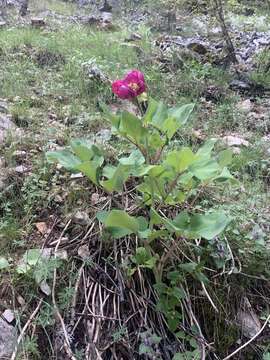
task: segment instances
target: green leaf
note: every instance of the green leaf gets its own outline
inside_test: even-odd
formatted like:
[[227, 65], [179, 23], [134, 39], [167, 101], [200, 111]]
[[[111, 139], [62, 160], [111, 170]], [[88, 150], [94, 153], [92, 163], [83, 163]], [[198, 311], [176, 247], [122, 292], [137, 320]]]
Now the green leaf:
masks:
[[176, 172], [180, 173], [186, 170], [189, 165], [194, 161], [195, 157], [195, 156], [190, 148], [185, 147], [180, 150], [175, 150], [170, 152], [167, 156], [165, 163], [168, 164], [173, 167]]
[[147, 131], [146, 128], [143, 127], [142, 122], [139, 118], [132, 114], [126, 111], [123, 111], [121, 115], [121, 120], [119, 128], [120, 133], [124, 134], [130, 137], [138, 144], [144, 144]]
[[164, 103], [160, 102], [159, 102], [156, 107], [154, 114], [152, 114], [152, 117], [151, 124], [161, 130], [163, 129], [163, 125], [168, 116], [168, 110]]
[[40, 261], [41, 257], [41, 251], [38, 249], [31, 249], [27, 251], [26, 251], [23, 257], [24, 261], [30, 265], [30, 266], [34, 266], [35, 265]]
[[187, 104], [178, 108], [174, 108], [169, 110], [168, 113], [168, 117], [163, 124], [162, 130], [166, 132], [169, 139], [171, 139], [181, 126], [185, 125], [190, 117], [191, 114], [194, 108], [195, 104]]
[[102, 164], [103, 162], [103, 158], [101, 158], [97, 161], [89, 161], [81, 163], [80, 164], [76, 166], [76, 169], [80, 171], [90, 179], [94, 184], [98, 185], [99, 180], [98, 177], [99, 173], [98, 170]]
[[136, 218], [129, 215], [124, 211], [120, 210], [111, 210], [108, 215], [105, 222], [105, 226], [110, 227], [114, 227], [114, 226], [128, 229], [134, 232], [139, 232], [140, 228], [139, 224]]
[[144, 247], [138, 247], [136, 250], [136, 254], [132, 257], [132, 261], [139, 266], [140, 266], [152, 269], [154, 268], [157, 258], [152, 256], [151, 255]]
[[99, 104], [107, 120], [109, 120], [113, 126], [117, 129], [119, 128], [120, 122], [120, 115], [116, 115], [112, 113], [108, 107], [102, 102], [99, 103]]
[[94, 153], [92, 149], [92, 142], [91, 144], [88, 140], [82, 139], [73, 139], [70, 144], [75, 154], [82, 162], [91, 160], [94, 155]]
[[137, 166], [141, 165], [145, 163], [145, 159], [144, 157], [139, 150], [135, 150], [130, 153], [129, 157], [124, 157], [119, 159], [119, 162], [124, 165]]
[[192, 216], [190, 220], [190, 229], [191, 231], [208, 240], [212, 239], [221, 233], [231, 221], [231, 218], [227, 217], [223, 212], [213, 212], [205, 215], [201, 215], [197, 214]]
[[5, 269], [9, 267], [9, 263], [7, 259], [3, 257], [0, 257], [0, 270], [1, 270]]
[[203, 181], [210, 179], [218, 175], [218, 172], [221, 170], [219, 164], [214, 160], [209, 160], [205, 159], [205, 160], [196, 161], [196, 162], [192, 164], [189, 168], [190, 173], [191, 173], [200, 180]]
[[145, 114], [143, 118], [143, 122], [145, 125], [152, 121], [152, 119], [157, 110], [158, 106], [158, 102], [151, 98], [148, 101], [148, 106]]
[[69, 170], [74, 170], [81, 162], [79, 159], [70, 152], [66, 150], [60, 150], [62, 151], [47, 152], [46, 155], [48, 161], [53, 162], [57, 161], [59, 164]]
[[224, 230], [231, 220], [232, 219], [228, 217], [222, 212], [213, 212], [203, 215], [200, 214], [190, 215], [186, 212], [181, 212], [172, 222], [175, 230], [179, 231], [187, 236], [194, 238], [198, 237], [202, 237], [209, 240], [215, 237], [219, 234]]
[[219, 153], [218, 160], [219, 163], [221, 167], [224, 167], [229, 165], [230, 163], [231, 165], [233, 155], [232, 151], [229, 149], [227, 149]]
[[111, 234], [114, 238], [119, 238], [132, 233], [138, 233], [140, 230], [141, 222], [137, 218], [129, 216], [125, 211], [119, 210], [112, 210], [108, 212], [104, 211], [98, 212], [96, 216], [97, 216], [98, 220], [103, 223], [105, 227]]
[[238, 182], [231, 174], [227, 168], [225, 167], [220, 174], [216, 176], [213, 180], [216, 181], [220, 182], [224, 182], [229, 180], [232, 184], [237, 184]]
[[204, 159], [210, 159], [211, 153], [217, 141], [217, 139], [210, 139], [206, 141], [202, 147], [200, 147], [196, 154], [196, 158], [201, 160]]
[[123, 184], [125, 183], [129, 176], [131, 172], [132, 166], [126, 165], [122, 165], [121, 163], [115, 168], [109, 168], [111, 169], [111, 173], [109, 175], [107, 167], [105, 174], [110, 177], [109, 178], [108, 180], [101, 181], [100, 184], [109, 192], [111, 192], [116, 191], [121, 192], [123, 188]]

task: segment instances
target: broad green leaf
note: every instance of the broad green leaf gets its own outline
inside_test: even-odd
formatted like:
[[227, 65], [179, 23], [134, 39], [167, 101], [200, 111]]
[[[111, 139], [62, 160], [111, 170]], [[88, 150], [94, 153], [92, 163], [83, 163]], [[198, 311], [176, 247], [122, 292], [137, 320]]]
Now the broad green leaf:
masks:
[[120, 122], [120, 115], [117, 115], [113, 114], [103, 102], [100, 102], [99, 104], [107, 120], [109, 120], [113, 126], [114, 127], [117, 129], [119, 128]]
[[144, 157], [139, 150], [135, 150], [131, 152], [129, 157], [124, 157], [119, 159], [119, 162], [124, 165], [137, 166], [141, 165], [145, 163], [145, 159]]
[[216, 176], [217, 176], [221, 169], [220, 168], [219, 164], [214, 160], [210, 160], [204, 159], [206, 160], [197, 161], [190, 166], [189, 169], [190, 173], [191, 173], [200, 180], [203, 181], [210, 179]]
[[150, 268], [150, 269], [154, 268], [157, 258], [152, 256], [149, 253], [144, 247], [138, 247], [136, 250], [136, 254], [132, 257], [132, 261], [136, 264], [142, 267]]
[[124, 211], [120, 210], [112, 210], [108, 212], [99, 212], [97, 215], [98, 220], [102, 222], [105, 226], [107, 228], [118, 228], [125, 229], [134, 233], [136, 233], [141, 230], [140, 229], [140, 222], [136, 218], [129, 215]]
[[9, 267], [9, 263], [7, 259], [3, 257], [0, 257], [0, 270], [1, 270], [5, 269]]
[[163, 125], [168, 116], [168, 110], [164, 103], [160, 102], [157, 105], [154, 115], [152, 117], [151, 124], [161, 130], [163, 129]]
[[143, 118], [143, 123], [146, 124], [152, 121], [152, 119], [154, 115], [157, 110], [158, 106], [158, 102], [151, 98], [150, 98], [148, 102], [148, 106], [145, 114]]
[[215, 238], [218, 235], [224, 230], [229, 223], [230, 223], [231, 219], [228, 217], [222, 212], [214, 212], [203, 215], [201, 215], [197, 214], [192, 216], [190, 220], [190, 229], [191, 231], [208, 240]]
[[215, 181], [221, 182], [228, 181], [228, 180], [233, 184], [237, 184], [238, 182], [231, 174], [227, 168], [225, 168], [227, 167], [223, 168], [222, 172], [213, 179]]
[[232, 160], [233, 153], [232, 152], [230, 149], [227, 149], [219, 153], [218, 157], [218, 161], [221, 167], [223, 167], [227, 166], [231, 164]]
[[81, 162], [79, 159], [70, 152], [66, 150], [60, 150], [62, 151], [47, 152], [46, 155], [48, 161], [53, 162], [57, 161], [61, 165], [67, 169], [70, 170], [74, 170]]
[[[128, 178], [131, 172], [132, 166], [127, 165], [123, 165], [120, 163], [115, 169], [114, 167], [114, 171], [111, 171], [110, 178], [107, 180], [101, 181], [100, 184], [109, 192], [111, 192], [116, 191], [121, 192], [124, 184]], [[107, 177], [108, 175], [108, 167], [105, 173], [106, 175]]]
[[98, 171], [103, 162], [103, 159], [101, 158], [100, 157], [99, 161], [89, 161], [81, 163], [80, 164], [76, 166], [76, 169], [80, 171], [90, 179], [94, 184], [98, 185], [98, 176], [99, 171]]
[[173, 225], [176, 230], [192, 238], [197, 237], [202, 237], [208, 240], [212, 239], [219, 234], [224, 230], [231, 220], [230, 218], [226, 216], [223, 212], [214, 212], [203, 215], [200, 214], [190, 215], [186, 212], [182, 212], [176, 216], [176, 217], [173, 221]]
[[181, 126], [185, 125], [190, 117], [195, 105], [193, 104], [187, 104], [178, 108], [174, 108], [169, 110], [168, 113], [168, 117], [164, 122], [162, 128], [162, 129], [167, 135], [169, 139], [171, 139]]
[[[129, 230], [130, 229], [114, 226], [112, 227], [106, 227], [106, 229], [110, 234], [113, 238], [118, 239], [124, 237], [133, 233], [133, 231]], [[98, 213], [97, 211], [96, 217], [101, 223], [105, 224], [106, 220], [108, 217], [110, 213], [109, 211], [99, 211]]]
[[180, 173], [186, 170], [189, 165], [194, 161], [195, 157], [195, 156], [190, 148], [185, 147], [180, 150], [176, 150], [172, 151], [168, 154], [166, 158], [165, 163], [170, 165], [171, 166], [175, 169], [176, 173]]
[[16, 272], [20, 274], [24, 274], [28, 272], [31, 268], [32, 267], [28, 264], [26, 263], [23, 263], [19, 264], [16, 268]]
[[197, 270], [198, 264], [194, 262], [191, 262], [187, 263], [183, 263], [178, 266], [185, 272], [190, 273], [196, 272], [195, 271]]
[[139, 118], [132, 114], [126, 111], [123, 111], [121, 115], [121, 120], [119, 128], [120, 133], [124, 134], [130, 137], [138, 144], [144, 144], [145, 140], [145, 135], [146, 137], [147, 132], [146, 128], [143, 127], [142, 122]]
[[210, 159], [211, 153], [217, 141], [217, 139], [208, 139], [210, 140], [206, 141], [202, 147], [200, 147], [196, 154], [196, 158], [201, 160], [206, 159]]
[[94, 153], [92, 149], [92, 145], [88, 140], [82, 139], [73, 139], [70, 144], [75, 154], [82, 162], [91, 160], [94, 155]]
[[41, 251], [38, 249], [31, 249], [27, 251], [26, 251], [23, 257], [23, 259], [27, 265], [33, 266], [37, 264], [40, 261], [41, 257]]

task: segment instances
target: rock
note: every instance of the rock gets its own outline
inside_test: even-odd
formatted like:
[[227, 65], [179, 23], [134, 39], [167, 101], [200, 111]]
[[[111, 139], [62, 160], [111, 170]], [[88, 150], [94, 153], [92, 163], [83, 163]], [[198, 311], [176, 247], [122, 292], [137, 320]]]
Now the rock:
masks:
[[251, 87], [249, 83], [244, 81], [238, 80], [232, 80], [229, 85], [230, 89], [244, 92], [252, 90], [251, 89]]
[[248, 113], [253, 109], [253, 104], [250, 99], [246, 99], [248, 100], [241, 101], [237, 104], [237, 108], [242, 112], [247, 114]]
[[88, 225], [90, 223], [90, 219], [87, 213], [83, 211], [77, 211], [73, 217], [73, 221], [77, 224], [81, 225], [85, 226], [83, 225]]
[[238, 155], [241, 153], [241, 149], [235, 146], [234, 145], [231, 149], [233, 153], [233, 154]]
[[34, 224], [36, 225], [35, 226], [39, 232], [43, 235], [44, 235], [48, 232], [48, 228], [46, 223], [44, 222], [39, 222]]
[[101, 18], [100, 18], [102, 22], [106, 22], [111, 23], [112, 21], [112, 14], [109, 12], [104, 12], [101, 14]]
[[44, 279], [39, 285], [40, 289], [44, 294], [48, 296], [51, 295], [51, 289], [47, 282]]
[[93, 61], [89, 61], [89, 62], [82, 63], [82, 68], [86, 76], [89, 80], [97, 82], [101, 84], [106, 84], [109, 82], [109, 78], [108, 77]]
[[200, 42], [196, 42], [192, 41], [186, 45], [188, 49], [193, 51], [201, 55], [206, 55], [204, 54], [208, 53], [208, 50], [204, 44]]
[[[42, 250], [38, 249], [41, 251], [41, 256], [44, 258], [48, 259], [53, 256], [54, 256], [54, 249], [52, 248], [43, 248]], [[62, 249], [58, 250], [57, 249], [55, 256], [56, 254], [56, 257], [63, 260], [67, 260], [68, 258], [68, 254], [66, 250]]]
[[241, 328], [243, 335], [248, 338], [251, 338], [257, 334], [261, 329], [261, 323], [257, 315], [253, 309], [249, 301], [245, 296], [241, 305], [242, 308], [238, 310], [236, 318], [237, 325]]
[[12, 323], [14, 321], [15, 317], [13, 311], [9, 309], [7, 309], [3, 312], [2, 316], [8, 323]]
[[15, 348], [15, 346], [17, 342], [18, 336], [16, 328], [9, 324], [4, 320], [0, 317], [0, 359], [10, 359]]
[[42, 18], [32, 18], [31, 20], [31, 24], [32, 26], [37, 28], [41, 28], [46, 26], [45, 20]]
[[141, 35], [136, 33], [131, 33], [129, 37], [125, 39], [126, 42], [130, 42], [137, 41], [142, 39]]
[[112, 135], [111, 130], [109, 129], [102, 129], [97, 133], [96, 133], [95, 137], [95, 141], [99, 143], [105, 143], [109, 141], [111, 139]]
[[85, 245], [80, 246], [78, 250], [78, 255], [84, 260], [88, 259], [90, 258], [90, 254], [89, 247], [86, 243]]
[[237, 136], [228, 135], [228, 136], [223, 137], [222, 140], [226, 145], [230, 147], [233, 146], [240, 146], [242, 145], [248, 147], [250, 145], [248, 141], [244, 139]]
[[16, 125], [12, 122], [9, 115], [6, 115], [0, 114], [0, 144], [4, 142], [5, 139], [9, 134], [14, 135], [15, 133], [19, 134], [20, 132]]
[[98, 10], [101, 12], [110, 12], [112, 11], [112, 7], [109, 3], [108, 0], [104, 0], [103, 6]]
[[29, 168], [23, 165], [20, 165], [16, 167], [15, 166], [14, 171], [19, 174], [24, 174], [28, 172], [29, 170]]
[[0, 21], [0, 28], [2, 28], [6, 26], [6, 22], [4, 21]]
[[4, 99], [0, 99], [0, 113], [8, 113], [8, 105], [6, 101]]
[[27, 152], [22, 150], [17, 150], [12, 153], [12, 157], [13, 157], [17, 160], [21, 160], [25, 159], [25, 158], [27, 154]]

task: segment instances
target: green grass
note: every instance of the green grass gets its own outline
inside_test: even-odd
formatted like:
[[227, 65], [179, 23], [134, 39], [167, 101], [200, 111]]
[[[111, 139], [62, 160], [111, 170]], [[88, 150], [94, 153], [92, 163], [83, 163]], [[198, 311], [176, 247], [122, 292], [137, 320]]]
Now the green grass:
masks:
[[[124, 40], [134, 29], [128, 26], [118, 31], [110, 33], [79, 25], [64, 24], [57, 31], [46, 31], [23, 27], [0, 30], [0, 98], [5, 98], [9, 101], [11, 113], [15, 122], [24, 132], [24, 137], [0, 148], [1, 153], [10, 169], [21, 163], [13, 153], [17, 150], [27, 151], [26, 160], [32, 171], [24, 176], [18, 175], [9, 178], [7, 187], [0, 194], [0, 255], [15, 257], [26, 249], [42, 245], [36, 233], [35, 223], [54, 215], [62, 221], [79, 209], [91, 211], [90, 200], [94, 188], [85, 181], [71, 181], [68, 173], [47, 165], [44, 154], [47, 150], [67, 144], [72, 136], [91, 137], [98, 129], [107, 127], [97, 105], [98, 100], [113, 102], [110, 86], [91, 83], [83, 71], [83, 63], [94, 62], [112, 79], [121, 78], [128, 69], [138, 68], [144, 72], [151, 96], [163, 99], [165, 103], [174, 104], [190, 101], [196, 101], [196, 111], [190, 124], [179, 133], [177, 140], [183, 144], [198, 146], [191, 133], [191, 127], [199, 129], [208, 137], [220, 136], [235, 132], [246, 135], [247, 129], [246, 116], [237, 110], [236, 105], [242, 98], [229, 91], [227, 85], [231, 75], [225, 71], [207, 65], [191, 62], [181, 69], [176, 70], [173, 74], [161, 72], [153, 57], [153, 35], [147, 27], [141, 25], [137, 31], [143, 36], [137, 45], [142, 49], [140, 56], [134, 47], [124, 45]], [[239, 186], [210, 190], [202, 199], [201, 206], [209, 206], [218, 200], [218, 206], [234, 218], [226, 235], [245, 272], [256, 276], [269, 275], [269, 244], [263, 246], [252, 232], [255, 224], [267, 234], [270, 219], [269, 208], [269, 157], [260, 140], [264, 132], [256, 128], [251, 130], [250, 147], [241, 149], [240, 155], [235, 155], [231, 169], [240, 182]], [[73, 294], [74, 278], [69, 278], [69, 273], [77, 271], [71, 262], [61, 270], [58, 299], [63, 310], [67, 307]], [[44, 8], [66, 15], [74, 14], [75, 5], [47, 0], [43, 3], [31, 2], [30, 7], [37, 14]], [[36, 300], [38, 290], [33, 277], [28, 277], [13, 275], [15, 284], [29, 302]], [[221, 98], [208, 109], [201, 99], [208, 87], [213, 85], [221, 88]], [[52, 309], [49, 304], [43, 308], [36, 322], [46, 328], [52, 317]], [[261, 65], [253, 76], [262, 81], [268, 79], [268, 74], [263, 73], [264, 64], [268, 62], [268, 54], [262, 54], [258, 61]], [[59, 56], [64, 60], [47, 65], [37, 62], [40, 53], [52, 58]], [[27, 351], [38, 359], [36, 341], [26, 341]], [[72, 236], [76, 237], [80, 229], [74, 226]], [[121, 145], [112, 141], [111, 146], [122, 150]], [[233, 288], [240, 280], [230, 279]], [[223, 331], [224, 322], [220, 321], [219, 328]], [[234, 344], [235, 333], [230, 340]], [[244, 287], [243, 293], [250, 289]]]

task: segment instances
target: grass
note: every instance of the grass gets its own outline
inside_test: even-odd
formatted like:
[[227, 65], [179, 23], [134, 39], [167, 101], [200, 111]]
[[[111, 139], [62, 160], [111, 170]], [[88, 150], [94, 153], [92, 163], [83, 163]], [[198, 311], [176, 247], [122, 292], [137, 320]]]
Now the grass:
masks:
[[[114, 102], [108, 86], [99, 87], [88, 79], [83, 70], [83, 63], [94, 62], [112, 79], [119, 78], [130, 68], [140, 68], [145, 74], [151, 95], [172, 104], [196, 100], [197, 109], [192, 122], [179, 136], [178, 140], [184, 144], [192, 142], [191, 127], [200, 128], [208, 138], [234, 132], [246, 135], [246, 117], [236, 109], [236, 104], [242, 99], [226, 88], [231, 74], [214, 67], [193, 62], [172, 74], [161, 72], [153, 59], [153, 35], [147, 27], [140, 26], [138, 30], [143, 38], [137, 43], [143, 53], [139, 56], [136, 48], [124, 45], [124, 40], [134, 29], [126, 27], [116, 32], [103, 32], [86, 26], [65, 24], [56, 31], [33, 29], [29, 27], [14, 27], [7, 30], [0, 30], [0, 98], [6, 98], [10, 105], [10, 111], [15, 122], [24, 132], [23, 138], [1, 147], [1, 153], [10, 169], [21, 163], [14, 154], [17, 150], [26, 151], [26, 157], [22, 160], [30, 166], [31, 172], [23, 176], [18, 175], [8, 178], [8, 185], [0, 194], [0, 255], [16, 258], [27, 249], [43, 246], [44, 239], [37, 232], [35, 225], [39, 221], [53, 222], [54, 217], [61, 219], [59, 228], [78, 209], [93, 212], [90, 200], [93, 189], [86, 181], [76, 182], [66, 173], [47, 165], [43, 154], [48, 149], [66, 145], [73, 136], [89, 137], [99, 129], [107, 126], [99, 111], [97, 100]], [[255, 276], [270, 276], [268, 237], [270, 216], [268, 207], [269, 199], [269, 160], [260, 141], [263, 131], [255, 129], [251, 135], [252, 145], [233, 158], [232, 170], [243, 186], [230, 188], [223, 191], [217, 189], [203, 198], [204, 205], [211, 203], [212, 197], [218, 199], [218, 206], [235, 218], [226, 235], [245, 273]], [[76, 277], [69, 275], [77, 272], [77, 247], [70, 264], [62, 263], [57, 287], [59, 307], [64, 311], [69, 307], [73, 297]], [[11, 273], [16, 290], [31, 304], [40, 294], [33, 275], [19, 275]], [[74, 13], [76, 5], [50, 0], [43, 2], [30, 2], [30, 7], [36, 14], [46, 9], [68, 16]], [[35, 322], [48, 332], [46, 345], [51, 341], [52, 321], [52, 305], [45, 302]], [[209, 113], [200, 97], [211, 84], [221, 88], [222, 96]], [[28, 338], [24, 344], [26, 354], [32, 354], [33, 359], [45, 358], [39, 353], [40, 339]], [[230, 285], [234, 288], [240, 280], [244, 294], [257, 286], [252, 279], [239, 280], [236, 273], [235, 278], [230, 278]], [[238, 332], [233, 329], [232, 337], [223, 343], [218, 339], [219, 352], [224, 354], [237, 338]], [[83, 230], [77, 225], [72, 227], [71, 238], [75, 239]], [[216, 326], [221, 331], [226, 331], [223, 316]], [[265, 76], [260, 69], [253, 77], [264, 80]], [[269, 60], [266, 53], [258, 60], [265, 64]], [[37, 60], [42, 52], [44, 61], [41, 65]], [[255, 235], [258, 228], [266, 235]], [[53, 265], [49, 268], [50, 276], [54, 269]], [[111, 145], [117, 148], [118, 144], [112, 141]], [[110, 267], [110, 258], [104, 262]]]

